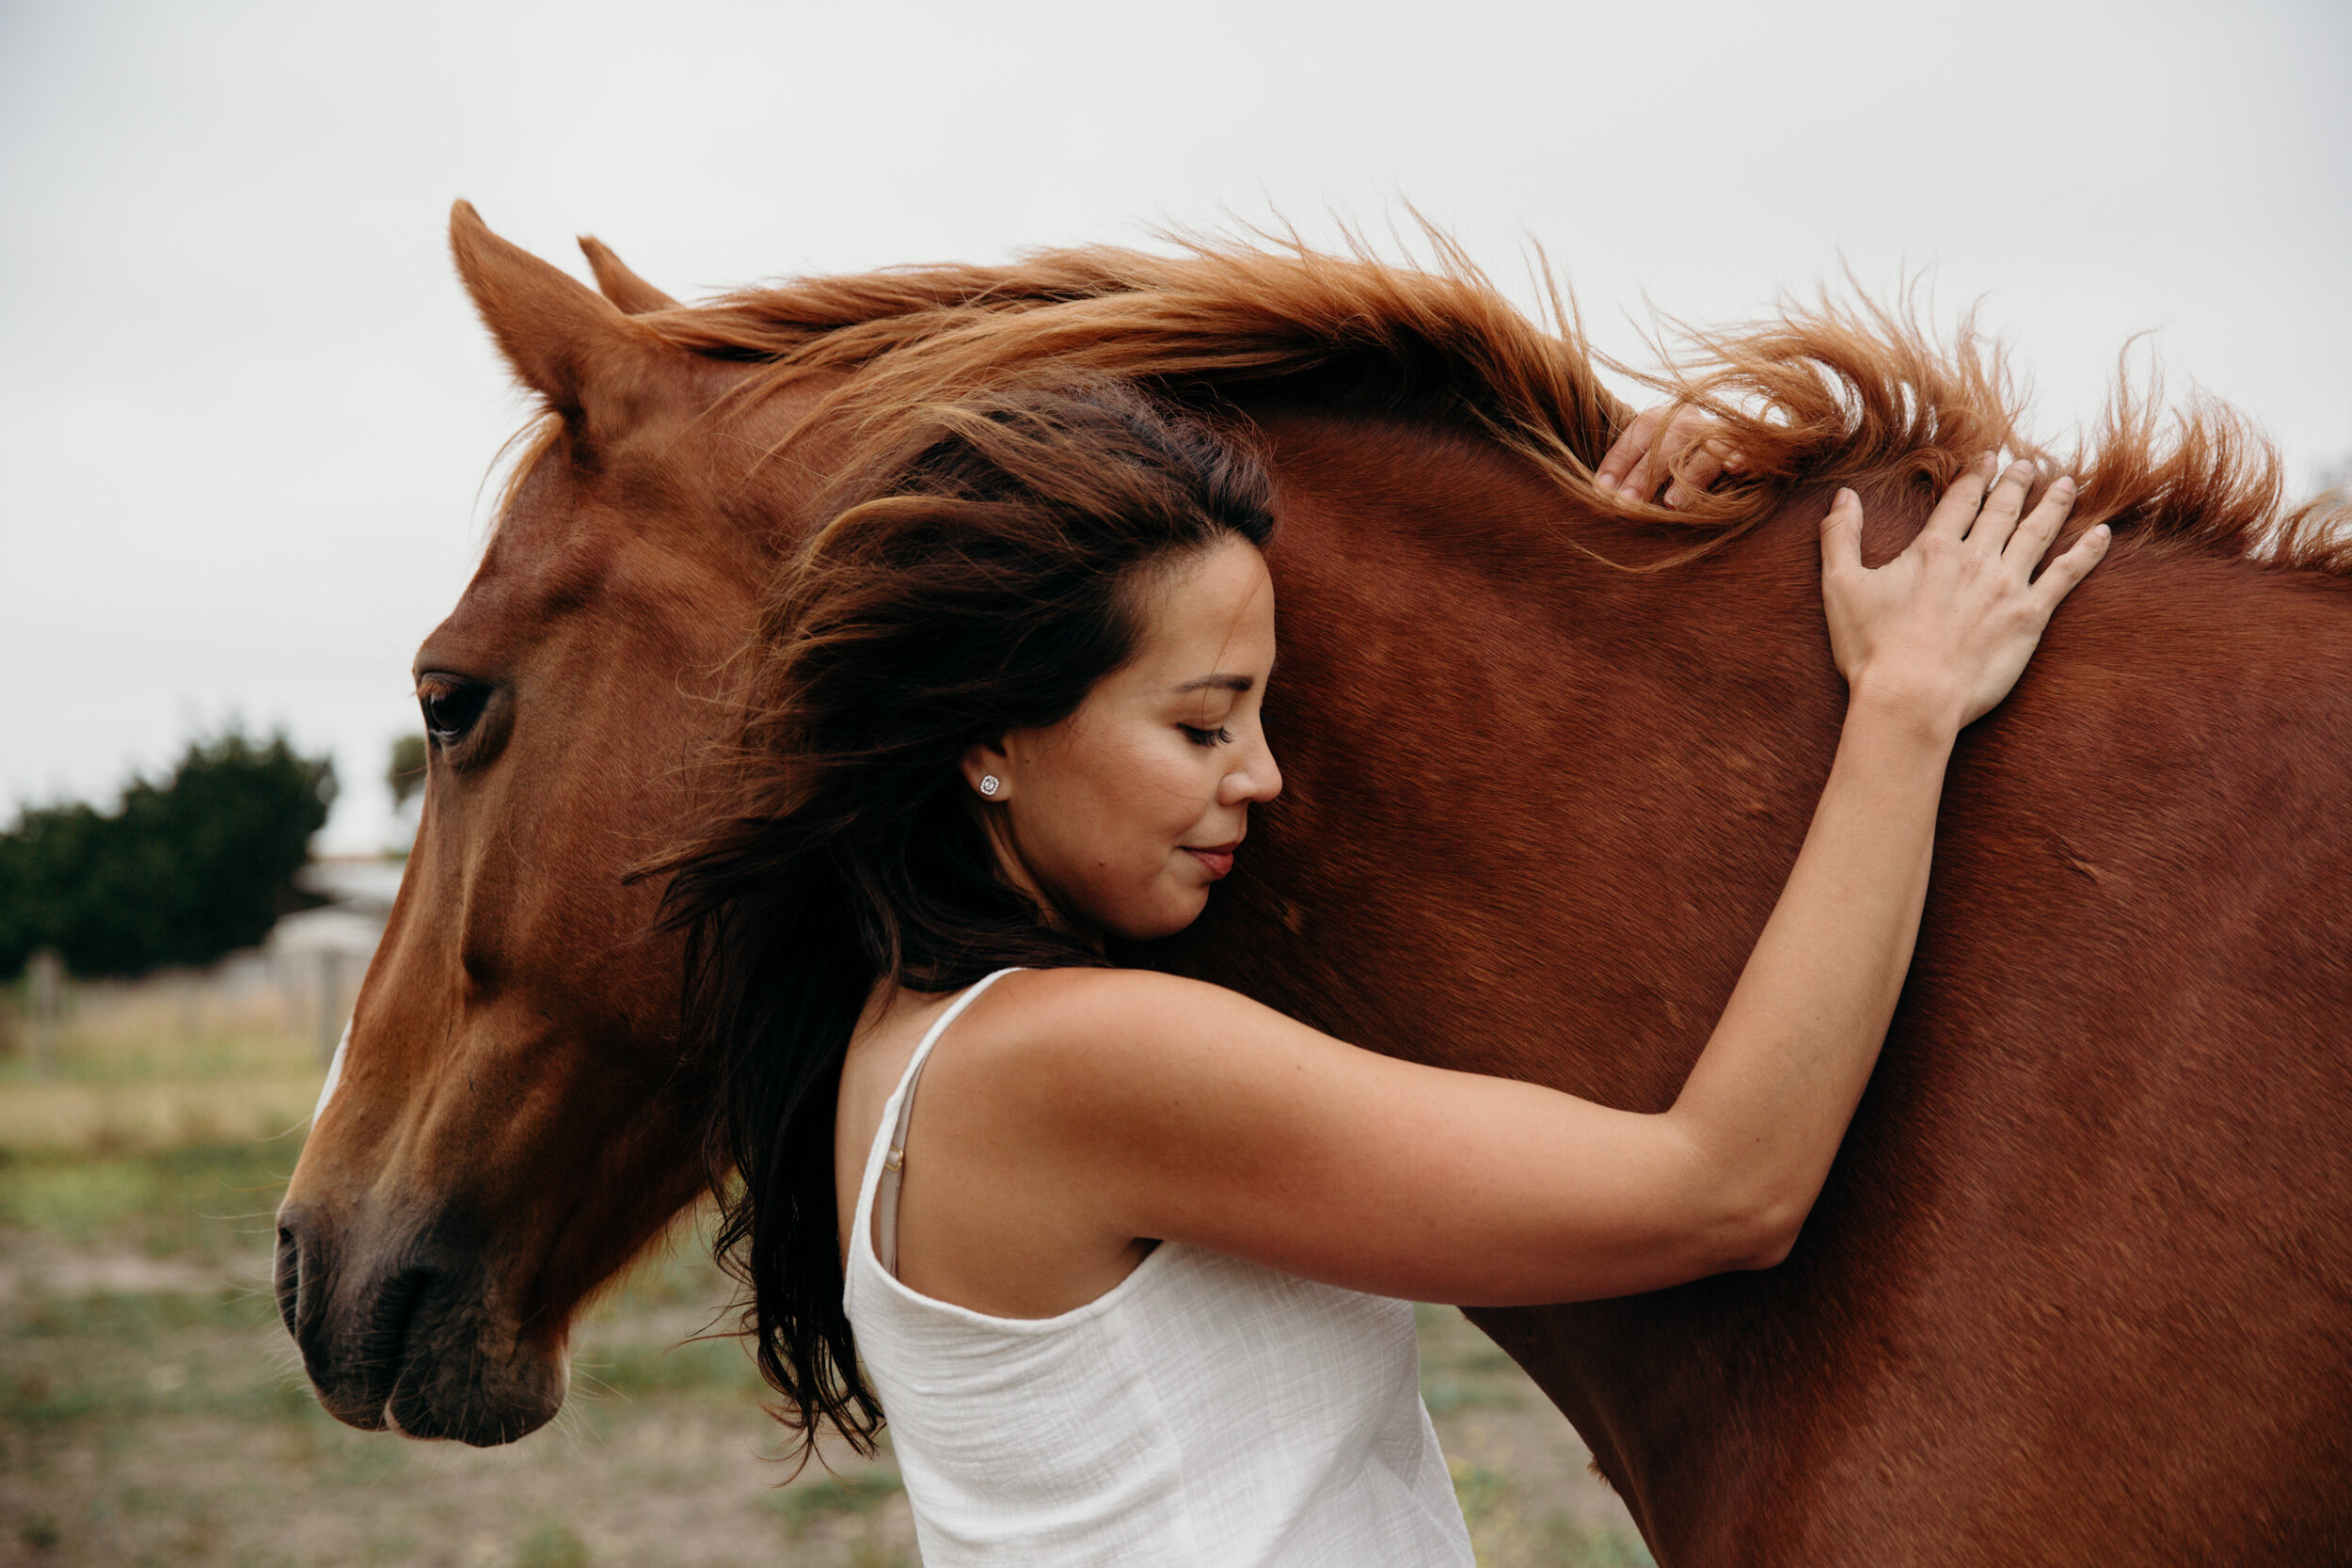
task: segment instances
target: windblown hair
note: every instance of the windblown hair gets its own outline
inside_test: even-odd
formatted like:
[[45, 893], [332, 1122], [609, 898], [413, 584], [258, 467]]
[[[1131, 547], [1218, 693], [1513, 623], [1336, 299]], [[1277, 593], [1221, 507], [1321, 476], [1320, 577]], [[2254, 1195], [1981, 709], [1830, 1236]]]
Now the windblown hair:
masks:
[[[1850, 484], [1867, 496], [1906, 486], [1931, 498], [1980, 451], [2003, 449], [2080, 480], [2071, 528], [2105, 522], [2147, 547], [2257, 558], [2276, 566], [2352, 576], [2344, 496], [2285, 510], [2280, 465], [2266, 442], [2222, 405], [2201, 398], [2170, 411], [2157, 383], [2119, 388], [2089, 443], [2063, 456], [2032, 437], [2002, 352], [1964, 323], [1947, 343], [1921, 325], [1917, 310], [1824, 300], [1727, 331], [1691, 331], [1661, 372], [1641, 374], [1591, 355], [1565, 292], [1549, 285], [1549, 327], [1518, 309], [1449, 239], [1431, 230], [1432, 266], [1408, 268], [1277, 239], [1263, 245], [1193, 244], [1175, 256], [1108, 247], [1042, 251], [1007, 267], [944, 265], [807, 279], [640, 317], [673, 343], [710, 356], [760, 364], [748, 397], [823, 372], [855, 372], [816, 406], [803, 428], [865, 423], [983, 387], [1050, 385], [1077, 374], [1121, 377], [1184, 403], [1272, 402], [1426, 420], [1496, 441], [1583, 507], [1645, 521], [1666, 538], [1694, 541], [1642, 563], [1650, 570], [1704, 553], [1773, 514], [1794, 492]], [[1625, 502], [1593, 483], [1593, 471], [1632, 411], [1602, 384], [1597, 362], [1713, 414], [1744, 461], [1740, 478], [1681, 508]]]
[[718, 769], [723, 795], [701, 833], [670, 856], [664, 923], [688, 933], [685, 1034], [719, 1088], [707, 1148], [723, 1208], [718, 1250], [751, 1295], [743, 1323], [806, 1462], [825, 1424], [866, 1452], [882, 1415], [859, 1366], [842, 1303], [834, 1172], [834, 1112], [845, 1048], [878, 980], [933, 993], [967, 985], [999, 967], [1102, 964], [1003, 877], [960, 765], [973, 744], [1060, 721], [1138, 649], [1144, 596], [1167, 570], [1229, 538], [1264, 546], [1273, 529], [1266, 478], [1246, 451], [1114, 381], [981, 393], [898, 410], [835, 486], [818, 529], [763, 603], [742, 730]]

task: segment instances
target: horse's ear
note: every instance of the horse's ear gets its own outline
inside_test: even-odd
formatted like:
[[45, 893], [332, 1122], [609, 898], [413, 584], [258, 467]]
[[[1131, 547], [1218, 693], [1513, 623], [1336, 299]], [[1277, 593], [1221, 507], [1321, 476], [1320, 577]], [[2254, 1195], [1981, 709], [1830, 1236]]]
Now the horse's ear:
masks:
[[577, 242], [586, 257], [603, 294], [623, 312], [632, 315], [675, 308], [678, 301], [641, 277], [622, 262], [610, 248], [591, 235], [580, 235]]
[[590, 414], [599, 402], [631, 401], [675, 352], [652, 331], [566, 274], [491, 232], [469, 203], [461, 199], [451, 210], [451, 245], [458, 271], [477, 309], [517, 376], [568, 419]]

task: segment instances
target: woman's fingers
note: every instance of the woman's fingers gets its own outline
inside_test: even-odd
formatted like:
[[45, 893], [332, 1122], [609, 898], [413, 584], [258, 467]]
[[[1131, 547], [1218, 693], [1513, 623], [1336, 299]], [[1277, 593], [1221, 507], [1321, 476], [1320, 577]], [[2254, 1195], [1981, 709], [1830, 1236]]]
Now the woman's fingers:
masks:
[[1921, 536], [1939, 534], [1956, 541], [1964, 536], [1975, 518], [1996, 472], [1996, 457], [1990, 452], [1979, 457], [1952, 483], [1931, 513]]
[[1851, 489], [1840, 488], [1821, 524], [1820, 548], [1825, 578], [1844, 570], [1858, 570], [1861, 566], [1860, 546], [1863, 513], [1858, 496]]
[[1601, 489], [1621, 492], [1637, 466], [1654, 447], [1656, 436], [1672, 414], [1672, 404], [1662, 404], [1641, 412], [1620, 434], [1605, 455], [1595, 476]]
[[1632, 501], [1648, 501], [1666, 480], [1668, 455], [1687, 444], [1692, 433], [1692, 411], [1686, 410], [1654, 431], [1635, 463], [1618, 488], [1622, 498]]
[[2059, 478], [2051, 484], [2031, 513], [2016, 528], [2004, 549], [2004, 557], [2019, 564], [2021, 578], [2029, 575], [2040, 562], [2071, 509], [2078, 489], [2071, 476]]
[[2030, 463], [2020, 461], [2010, 464], [1992, 486], [1967, 533], [1968, 542], [1983, 552], [1998, 557], [2017, 527], [2035, 470]]
[[2029, 590], [2036, 596], [2047, 616], [2105, 556], [2113, 539], [2109, 527], [2103, 523], [2086, 531], [2066, 551], [2051, 562]]
[[1664, 505], [1677, 509], [1706, 491], [1724, 473], [1738, 467], [1738, 456], [1719, 441], [1704, 438], [1689, 450], [1666, 492]]
[[1740, 454], [1709, 436], [1716, 422], [1699, 407], [1664, 404], [1645, 411], [1631, 421], [1613, 443], [1594, 475], [1600, 487], [1629, 501], [1646, 502], [1672, 482], [1663, 504], [1677, 507], [1707, 489], [1724, 473], [1740, 466]]
[[2075, 485], [2061, 479], [2019, 520], [2031, 468], [2021, 466], [1994, 480], [1992, 463], [1980, 460], [1955, 481], [1913, 546], [1878, 570], [1860, 569], [1861, 507], [1843, 490], [1822, 524], [1823, 594], [1834, 656], [1851, 686], [1897, 690], [1965, 726], [2001, 702], [2026, 667], [2057, 604], [2097, 565], [2109, 546], [2106, 529], [2091, 529], [2034, 578], [2033, 571], [2074, 503]]

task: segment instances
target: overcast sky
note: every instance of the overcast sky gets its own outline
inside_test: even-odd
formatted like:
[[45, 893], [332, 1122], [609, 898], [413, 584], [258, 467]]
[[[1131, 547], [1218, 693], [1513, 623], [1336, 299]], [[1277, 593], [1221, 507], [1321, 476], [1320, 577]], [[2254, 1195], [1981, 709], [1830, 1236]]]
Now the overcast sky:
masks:
[[2042, 429], [2058, 433], [2094, 408], [2127, 338], [2147, 331], [2166, 364], [2261, 420], [2305, 485], [2352, 452], [2352, 8], [2338, 0], [2230, 5], [1437, 4], [900, 5], [134, 3], [0, 0], [0, 652], [11, 672], [0, 740], [0, 808], [68, 793], [100, 799], [232, 716], [334, 754], [344, 790], [321, 848], [372, 851], [387, 835], [386, 751], [414, 721], [407, 660], [469, 575], [482, 532], [485, 469], [524, 412], [472, 318], [443, 249], [448, 203], [468, 196], [500, 231], [584, 276], [571, 236], [593, 230], [656, 283], [688, 296], [766, 277], [930, 260], [997, 260], [1033, 245], [1144, 240], [1152, 226], [1286, 216], [1315, 236], [1341, 212], [1377, 228], [1408, 198], [1522, 293], [1524, 242], [1538, 238], [1576, 289], [1601, 346], [1631, 353], [1645, 303], [1704, 321], [1743, 317], [1850, 264], [1873, 287], [1931, 266], [1942, 317], [1979, 298], [2041, 388]]

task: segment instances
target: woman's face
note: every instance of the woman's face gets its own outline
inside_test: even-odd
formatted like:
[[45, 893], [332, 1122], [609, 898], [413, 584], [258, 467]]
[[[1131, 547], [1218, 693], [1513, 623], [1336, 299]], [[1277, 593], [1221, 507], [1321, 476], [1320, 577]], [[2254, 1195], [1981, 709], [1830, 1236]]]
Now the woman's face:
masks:
[[[1202, 911], [1212, 884], [1228, 873], [1246, 832], [1249, 804], [1275, 798], [1282, 783], [1261, 725], [1262, 705], [1275, 654], [1272, 584], [1260, 552], [1245, 541], [1231, 539], [1177, 562], [1143, 592], [1144, 631], [1135, 658], [1096, 684], [1072, 716], [1052, 726], [1013, 732], [967, 752], [962, 768], [1009, 876], [1041, 900], [1058, 925], [1096, 943], [1105, 934], [1145, 941], [1180, 931]], [[993, 797], [978, 787], [992, 774], [1000, 782]]]

